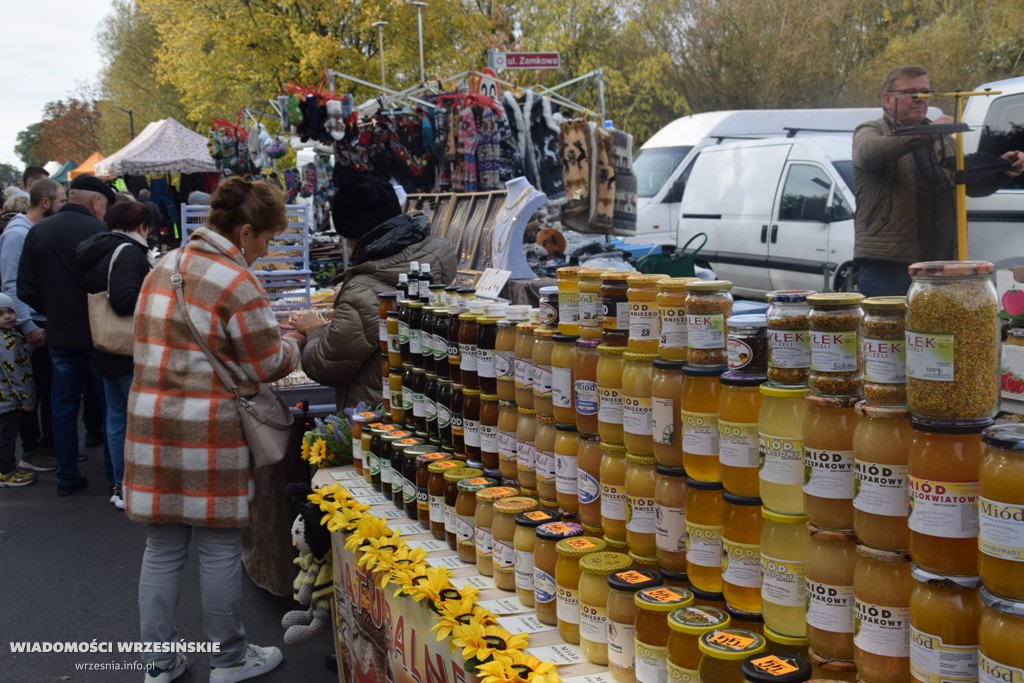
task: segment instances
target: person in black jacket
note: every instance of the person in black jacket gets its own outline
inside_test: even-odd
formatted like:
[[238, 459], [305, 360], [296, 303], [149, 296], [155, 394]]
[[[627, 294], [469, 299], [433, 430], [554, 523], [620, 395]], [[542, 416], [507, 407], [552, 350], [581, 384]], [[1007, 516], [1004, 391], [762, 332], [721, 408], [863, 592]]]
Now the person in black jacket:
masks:
[[[26, 238], [19, 264], [17, 286], [18, 298], [47, 317], [47, 339], [52, 361], [52, 438], [57, 467], [57, 492], [59, 496], [72, 495], [87, 485], [87, 479], [81, 475], [78, 465], [78, 416], [85, 379], [91, 374], [97, 387], [103, 386], [91, 358], [92, 341], [88, 322], [87, 301], [82, 270], [76, 258], [78, 244], [94, 234], [109, 231], [102, 219], [115, 197], [114, 190], [92, 175], [80, 175], [72, 181], [67, 203], [58, 213], [35, 224]], [[108, 478], [112, 483], [113, 474], [109, 451], [104, 447]]]
[[[151, 268], [147, 240], [152, 224], [150, 212], [142, 202], [119, 202], [108, 210], [105, 220], [111, 231], [92, 235], [77, 247], [76, 256], [85, 274], [85, 288], [88, 293], [106, 292], [111, 308], [120, 316], [133, 316], [143, 281]], [[106, 406], [104, 433], [112, 464], [114, 484], [110, 502], [120, 509], [125, 507], [122, 489], [124, 466], [124, 450], [128, 397], [133, 377], [133, 356], [110, 353], [94, 348], [92, 354], [93, 361], [102, 379]]]

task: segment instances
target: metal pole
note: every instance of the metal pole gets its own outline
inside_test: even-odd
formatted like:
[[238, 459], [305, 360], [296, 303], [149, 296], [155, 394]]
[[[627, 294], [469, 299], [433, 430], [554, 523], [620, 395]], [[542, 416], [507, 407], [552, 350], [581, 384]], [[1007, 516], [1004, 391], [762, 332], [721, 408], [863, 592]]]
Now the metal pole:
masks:
[[603, 126], [606, 119], [606, 115], [604, 93], [603, 72], [603, 68], [599, 68], [597, 71], [598, 99], [598, 107], [601, 118], [601, 125]]
[[387, 21], [379, 21], [374, 23], [371, 25], [378, 28], [379, 45], [380, 65], [381, 71], [381, 85], [386, 86], [384, 45], [383, 36], [383, 27], [389, 24]]
[[425, 83], [424, 52], [423, 43], [423, 35], [422, 12], [423, 8], [428, 6], [428, 2], [419, 1], [415, 1], [410, 3], [416, 7], [417, 13], [418, 34], [419, 54], [420, 82], [421, 84]]
[[133, 113], [132, 109], [123, 108], [115, 105], [115, 109], [116, 108], [129, 116], [130, 139], [134, 141], [134, 132]]

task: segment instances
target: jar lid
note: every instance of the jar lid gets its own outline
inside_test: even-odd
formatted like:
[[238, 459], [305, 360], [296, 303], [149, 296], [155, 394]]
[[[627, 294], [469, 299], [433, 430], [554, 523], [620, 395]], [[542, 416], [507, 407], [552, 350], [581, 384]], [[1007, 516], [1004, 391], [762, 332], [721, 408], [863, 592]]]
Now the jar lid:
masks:
[[629, 453], [627, 451], [626, 457], [627, 463], [644, 466], [656, 464], [656, 458], [652, 455], [644, 455]]
[[738, 371], [729, 370], [721, 374], [719, 378], [720, 383], [727, 386], [750, 387], [762, 385], [767, 381], [767, 377], [763, 375], [748, 375]]
[[391, 318], [398, 318], [400, 314], [400, 309], [396, 308], [392, 308], [394, 309], [390, 309], [387, 313], [387, 317], [390, 319]]
[[694, 277], [683, 277], [681, 278], [670, 278], [662, 280], [658, 283], [659, 287], [659, 290], [684, 290], [689, 283], [698, 281], [701, 279]]
[[519, 489], [509, 486], [491, 486], [477, 491], [476, 498], [478, 502], [491, 503], [501, 499], [517, 496], [519, 492]]
[[656, 467], [656, 473], [671, 477], [686, 477], [686, 472], [684, 467], [678, 466], [670, 466], [657, 464]]
[[766, 645], [765, 638], [760, 634], [749, 630], [733, 628], [721, 628], [703, 633], [699, 639], [699, 648], [702, 653], [713, 658], [734, 661], [742, 660], [753, 654], [761, 653]]
[[727, 366], [723, 365], [706, 367], [704, 366], [694, 366], [688, 365], [683, 368], [684, 376], [705, 377], [719, 377], [727, 370]]
[[663, 568], [659, 568], [659, 572], [666, 581], [673, 581], [679, 585], [688, 583], [688, 577], [686, 572], [677, 572], [669, 570]]
[[603, 277], [604, 280], [609, 281], [625, 281], [637, 271], [605, 271]]
[[474, 494], [479, 491], [488, 487], [495, 487], [501, 482], [494, 478], [482, 476], [464, 479], [458, 482], [457, 487], [458, 491], [463, 491]]
[[1008, 614], [1013, 616], [1024, 617], [1024, 602], [1013, 600], [996, 595], [983, 586], [980, 590], [980, 596], [984, 605], [994, 610], [1004, 614]]
[[[424, 444], [409, 446], [404, 449], [404, 456], [407, 458], [417, 458], [423, 455], [436, 452], [436, 446], [428, 443], [422, 443]], [[439, 455], [444, 455], [443, 453], [439, 453]]]
[[[659, 571], [644, 569], [629, 569], [622, 571], [618, 571], [609, 575], [608, 582], [610, 589], [628, 592], [635, 592], [647, 588], [661, 586], [664, 581]], [[630, 562], [629, 558], [624, 555], [619, 555]]]
[[625, 552], [619, 553], [625, 556], [628, 551], [628, 543], [623, 540], [619, 540], [611, 538], [606, 535], [601, 536], [608, 546], [607, 548], [620, 550]]
[[384, 300], [393, 299], [397, 298], [397, 291], [390, 291], [388, 292], [383, 292], [378, 294], [378, 299]]
[[658, 570], [659, 561], [657, 556], [653, 556], [641, 555], [629, 550], [628, 556], [634, 565], [638, 565], [642, 568], [645, 567]]
[[813, 649], [808, 649], [808, 655], [813, 665], [825, 670], [835, 672], [851, 673], [856, 671], [856, 667], [853, 661], [847, 660], [836, 660], [823, 657], [817, 654]]
[[517, 406], [517, 412], [522, 415], [536, 415], [536, 410], [532, 408], [528, 408], [520, 406]]
[[933, 421], [921, 418], [913, 415], [910, 420], [912, 428], [916, 430], [928, 433], [951, 434], [977, 434], [981, 433], [994, 422], [990, 419], [986, 419], [973, 423], [960, 423], [953, 421]]
[[393, 442], [392, 447], [396, 449], [403, 449], [414, 446], [423, 445], [425, 444], [425, 440], [421, 438], [411, 437], [406, 437]]
[[866, 417], [870, 419], [882, 419], [903, 420], [909, 418], [909, 410], [905, 407], [873, 406], [865, 400], [858, 402], [855, 406], [855, 411], [859, 416]]
[[537, 423], [547, 426], [553, 426], [556, 424], [555, 419], [553, 415], [537, 414]]
[[628, 347], [623, 346], [612, 346], [602, 343], [597, 347], [599, 354], [606, 355], [621, 355], [625, 353]]
[[978, 276], [987, 276], [995, 273], [995, 267], [993, 263], [986, 261], [930, 261], [911, 264], [908, 268], [909, 274], [913, 277], [923, 277], [946, 278]]
[[914, 579], [920, 583], [925, 584], [948, 588], [960, 588], [971, 589], [976, 588], [982, 584], [978, 576], [953, 576], [934, 573], [912, 564], [911, 567], [911, 574]]
[[602, 540], [606, 540], [603, 537], [603, 528], [600, 526], [594, 526], [583, 523], [582, 525], [584, 529], [585, 535], [602, 537]]
[[526, 305], [509, 305], [506, 309], [506, 320], [515, 323], [527, 320], [530, 307]]
[[501, 474], [499, 468], [483, 468], [483, 473], [485, 477], [491, 478], [495, 480], [495, 483], [499, 483], [501, 480]]
[[539, 291], [540, 296], [548, 296], [557, 295], [558, 291], [557, 285], [548, 285], [540, 288]]
[[624, 571], [630, 567], [631, 562], [628, 557], [620, 553], [604, 551], [599, 551], [585, 556], [580, 561], [580, 568], [583, 573], [600, 576], [607, 576], [616, 572]]
[[408, 300], [405, 304], [407, 308], [417, 309], [421, 309], [425, 307], [425, 303], [413, 300]]
[[869, 559], [882, 562], [909, 562], [911, 558], [910, 553], [905, 551], [891, 551], [881, 550], [862, 545], [857, 545], [856, 550], [857, 554]]
[[728, 492], [723, 491], [723, 500], [734, 505], [745, 506], [756, 506], [760, 507], [763, 505], [761, 499], [758, 497], [749, 497], [736, 495]]
[[402, 439], [413, 437], [413, 432], [401, 430], [396, 430], [382, 435], [382, 440], [383, 440], [389, 443], [393, 443]]
[[600, 340], [592, 339], [577, 339], [576, 344], [577, 348], [593, 349], [597, 349], [600, 344]]
[[478, 325], [496, 325], [500, 321], [504, 319], [499, 317], [493, 316], [483, 316], [477, 318]]
[[575, 424], [563, 423], [556, 423], [556, 430], [564, 432], [577, 432], [578, 430]]
[[762, 507], [762, 517], [766, 520], [778, 523], [789, 524], [806, 524], [808, 517], [804, 514], [794, 515], [781, 513], [770, 510], [766, 507]]
[[982, 439], [991, 446], [1005, 450], [1020, 451], [1024, 451], [1024, 424], [1013, 423], [994, 425], [986, 428], [982, 433]]
[[666, 279], [670, 279], [670, 276], [666, 274], [655, 273], [653, 274], [631, 274], [627, 279], [627, 283], [631, 286], [643, 286], [657, 284]]
[[464, 479], [483, 476], [483, 470], [471, 467], [461, 467], [454, 469], [450, 469], [444, 473], [444, 478], [446, 482], [456, 483]]
[[602, 279], [608, 271], [596, 268], [586, 267], [581, 267], [579, 274], [580, 279]]
[[739, 314], [728, 317], [726, 321], [727, 326], [731, 332], [735, 328], [767, 328], [767, 319], [766, 314]]
[[865, 298], [863, 294], [848, 292], [830, 292], [810, 295], [806, 298], [812, 307], [828, 308], [858, 306]]
[[463, 462], [456, 460], [442, 460], [431, 463], [428, 467], [428, 472], [432, 474], [442, 474], [453, 468], [462, 468], [464, 464]]
[[779, 652], [765, 652], [747, 657], [740, 666], [740, 670], [748, 683], [805, 683], [811, 679], [812, 671], [810, 664], [800, 656]]
[[801, 388], [785, 388], [769, 383], [761, 384], [760, 391], [762, 395], [775, 398], [802, 398], [808, 393], [809, 389], [805, 387]]
[[686, 486], [689, 488], [693, 488], [699, 490], [723, 490], [723, 486], [721, 482], [709, 482], [696, 480], [687, 476], [685, 479]]
[[528, 320], [516, 325], [517, 331], [527, 332], [531, 332], [535, 327], [538, 323], [534, 321]]
[[555, 273], [558, 278], [574, 277], [578, 277], [584, 269], [578, 266], [564, 266], [556, 269]]
[[476, 396], [481, 395], [481, 391], [478, 389], [463, 388], [461, 393], [465, 396]]
[[732, 289], [733, 285], [731, 281], [723, 280], [718, 280], [706, 281], [700, 280], [687, 283], [685, 287], [687, 291], [702, 292], [727, 291]]
[[484, 309], [486, 317], [492, 317], [500, 319], [504, 318], [507, 307], [508, 309], [509, 303], [499, 301], [497, 302], [484, 303]]
[[463, 322], [476, 322], [479, 316], [479, 315], [474, 313], [468, 312], [458, 314], [458, 319]]
[[701, 605], [691, 605], [686, 607], [675, 609], [668, 616], [668, 625], [674, 631], [690, 635], [700, 635], [708, 631], [718, 628], [728, 628], [731, 618], [726, 612], [716, 607]]
[[465, 466], [478, 469], [483, 469], [483, 464], [481, 460], [473, 460], [468, 458], [465, 462]]
[[841, 543], [846, 542], [854, 543], [858, 540], [855, 532], [851, 530], [841, 530], [827, 529], [815, 526], [812, 524], [806, 524], [810, 537], [823, 542], [837, 542]]
[[861, 399], [858, 397], [842, 397], [811, 395], [807, 395], [804, 400], [808, 407], [830, 409], [846, 409], [853, 408]]
[[767, 640], [773, 643], [790, 647], [805, 648], [809, 646], [809, 638], [806, 636], [790, 636], [779, 633], [770, 628], [764, 627], [764, 634]]
[[381, 413], [377, 412], [361, 412], [353, 414], [352, 418], [353, 422], [358, 422], [362, 424], [367, 424], [379, 421], [381, 417]]
[[[427, 462], [433, 464], [449, 457], [448, 454], [441, 452], [432, 452], [423, 454], [417, 456], [417, 464]], [[429, 465], [428, 467], [428, 473], [429, 471]]]
[[649, 363], [653, 361], [656, 354], [652, 353], [643, 353], [627, 351], [623, 354], [625, 360], [631, 362], [645, 362]]
[[497, 402], [498, 398], [497, 394], [485, 393], [481, 393], [481, 399], [485, 401], [493, 402]]
[[541, 326], [534, 329], [533, 334], [535, 338], [547, 338], [552, 337], [556, 334], [556, 330], [554, 328], [546, 327]]
[[572, 335], [556, 332], [552, 335], [553, 339], [556, 343], [573, 344], [579, 339], [578, 335]]
[[789, 304], [799, 304], [806, 303], [807, 297], [817, 293], [815, 290], [776, 290], [767, 293], [766, 298], [769, 303]]
[[656, 612], [669, 612], [682, 607], [686, 607], [692, 604], [694, 599], [693, 595], [688, 589], [672, 586], [656, 586], [641, 589], [634, 594], [634, 603], [638, 608]]
[[666, 360], [658, 358], [655, 358], [652, 362], [654, 368], [665, 370], [682, 370], [685, 365], [685, 361]]
[[414, 374], [421, 374], [425, 375], [427, 373], [426, 372], [425, 368], [422, 368], [414, 367]]
[[429, 285], [428, 289], [438, 291], [443, 291], [449, 287], [443, 284], [438, 283]]
[[607, 544], [601, 539], [596, 537], [580, 536], [576, 537], [568, 538], [558, 541], [556, 545], [556, 552], [558, 556], [573, 558], [581, 558], [586, 555], [603, 551]]
[[529, 528], [536, 528], [543, 524], [548, 523], [557, 518], [556, 515], [545, 510], [532, 510], [521, 512], [515, 516], [515, 521], [517, 525]]
[[904, 311], [906, 307], [906, 296], [880, 296], [878, 297], [871, 297], [863, 300], [862, 307], [865, 311], [878, 312], [891, 312]]
[[517, 514], [537, 509], [538, 504], [535, 499], [523, 496], [516, 496], [514, 497], [504, 498], [495, 501], [495, 511], [504, 514]]
[[619, 444], [613, 444], [602, 441], [601, 444], [602, 451], [606, 452], [617, 453], [626, 453], [626, 446]]
[[694, 594], [695, 598], [705, 603], [724, 603], [724, 594], [720, 592], [705, 591], [692, 586], [688, 589]]
[[[537, 526], [537, 538], [541, 540], [552, 541], [557, 541], [568, 538], [582, 536], [583, 532], [583, 527], [579, 524], [570, 522], [552, 521], [550, 520]], [[557, 519], [557, 515], [552, 515], [552, 519]], [[532, 513], [525, 513], [528, 515]]]
[[579, 437], [581, 441], [595, 442], [600, 443], [600, 438], [601, 438], [599, 434], [592, 434], [580, 433]]

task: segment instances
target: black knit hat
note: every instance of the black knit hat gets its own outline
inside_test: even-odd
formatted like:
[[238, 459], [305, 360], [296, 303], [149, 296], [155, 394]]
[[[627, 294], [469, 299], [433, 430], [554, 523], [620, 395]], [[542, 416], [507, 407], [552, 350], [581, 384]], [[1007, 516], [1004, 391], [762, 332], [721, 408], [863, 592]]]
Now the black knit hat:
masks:
[[332, 215], [336, 231], [343, 237], [357, 239], [384, 222], [402, 213], [394, 188], [388, 181], [373, 175], [349, 172], [344, 174], [336, 174], [335, 180], [336, 192], [333, 202]]
[[84, 174], [78, 176], [70, 182], [70, 190], [83, 190], [96, 192], [105, 196], [109, 204], [113, 204], [116, 198], [114, 190], [108, 185], [94, 176], [88, 174]]

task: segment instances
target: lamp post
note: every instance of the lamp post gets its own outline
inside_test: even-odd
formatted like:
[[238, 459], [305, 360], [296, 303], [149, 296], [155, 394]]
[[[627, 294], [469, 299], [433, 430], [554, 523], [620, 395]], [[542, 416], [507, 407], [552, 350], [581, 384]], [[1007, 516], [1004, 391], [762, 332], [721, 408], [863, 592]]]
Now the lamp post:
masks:
[[385, 60], [383, 34], [383, 27], [390, 23], [386, 21], [378, 21], [371, 24], [378, 29], [380, 63], [381, 71], [381, 86], [386, 86], [385, 77]]
[[127, 114], [129, 118], [130, 138], [132, 140], [134, 140], [134, 131], [133, 114], [133, 110], [120, 107], [115, 105], [115, 108]]
[[408, 3], [416, 7], [417, 14], [418, 34], [419, 58], [420, 84], [425, 83], [424, 54], [423, 45], [423, 33], [422, 14], [423, 8], [429, 6], [427, 2], [418, 0]]

